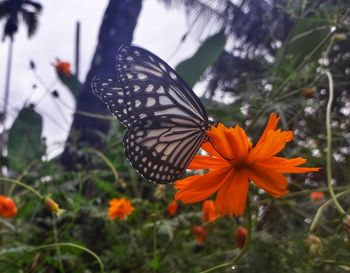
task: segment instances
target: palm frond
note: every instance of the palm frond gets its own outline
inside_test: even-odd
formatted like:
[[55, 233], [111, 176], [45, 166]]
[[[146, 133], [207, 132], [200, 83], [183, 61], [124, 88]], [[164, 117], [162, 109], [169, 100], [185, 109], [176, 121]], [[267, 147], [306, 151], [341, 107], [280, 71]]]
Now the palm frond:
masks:
[[168, 7], [175, 7], [185, 9], [191, 29], [200, 36], [216, 31], [220, 29], [225, 29], [227, 34], [231, 36], [234, 46], [244, 47], [245, 51], [254, 51], [258, 48], [262, 54], [267, 53], [273, 53], [276, 48], [272, 45], [274, 41], [283, 41], [286, 37], [292, 25], [284, 11], [287, 4], [285, 0], [277, 0], [273, 1], [263, 0], [242, 0], [238, 3], [228, 0], [161, 0]]
[[31, 37], [36, 31], [38, 27], [38, 18], [37, 13], [25, 10], [24, 8], [22, 11], [22, 15], [23, 21], [24, 21], [27, 28], [27, 31], [28, 37]]
[[0, 4], [0, 20], [5, 17], [9, 14], [9, 1], [7, 0], [3, 1], [1, 1]]
[[26, 9], [30, 8], [34, 10], [32, 11], [35, 12], [40, 13], [42, 9], [42, 5], [40, 3], [33, 1], [29, 0], [25, 0], [22, 2], [25, 7], [26, 5]]
[[10, 37], [11, 40], [13, 40], [14, 34], [17, 32], [18, 28], [18, 18], [16, 17], [9, 17], [6, 21], [3, 34], [3, 39], [4, 41], [6, 37]]

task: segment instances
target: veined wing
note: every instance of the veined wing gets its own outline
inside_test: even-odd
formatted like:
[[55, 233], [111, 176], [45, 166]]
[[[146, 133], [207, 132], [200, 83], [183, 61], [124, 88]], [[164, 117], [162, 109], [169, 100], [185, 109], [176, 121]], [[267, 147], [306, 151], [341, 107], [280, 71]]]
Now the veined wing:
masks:
[[138, 170], [143, 177], [154, 182], [166, 184], [171, 183], [182, 177], [187, 167], [206, 137], [205, 132], [199, 128], [193, 120], [179, 116], [170, 116], [164, 116], [156, 117], [141, 120], [127, 131], [124, 137], [124, 144], [126, 156], [133, 167]]
[[207, 114], [204, 107], [201, 102], [192, 90], [171, 67], [158, 57], [147, 50], [135, 46], [125, 45], [119, 49], [117, 56], [117, 64], [116, 66], [119, 85], [123, 90], [127, 115], [131, 123], [138, 122], [138, 120], [148, 118], [153, 116], [172, 115], [190, 118], [196, 122], [196, 124], [207, 126], [208, 120]]
[[108, 75], [107, 76], [103, 75], [98, 75], [93, 78], [92, 83], [92, 89], [94, 94], [98, 97], [105, 103], [112, 114], [116, 116], [121, 123], [128, 127], [131, 125], [128, 118], [127, 111], [125, 106], [123, 89], [120, 88], [118, 84], [116, 79], [112, 76]]

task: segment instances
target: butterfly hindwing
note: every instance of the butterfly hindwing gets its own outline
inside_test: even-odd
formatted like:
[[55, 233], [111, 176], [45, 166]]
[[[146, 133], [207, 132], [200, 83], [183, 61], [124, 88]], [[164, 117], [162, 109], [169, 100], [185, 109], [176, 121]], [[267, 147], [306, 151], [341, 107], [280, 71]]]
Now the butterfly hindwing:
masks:
[[180, 117], [172, 117], [162, 116], [160, 117], [145, 119], [134, 125], [132, 128], [128, 129], [124, 137], [124, 141], [125, 153], [132, 166], [140, 172], [144, 178], [155, 182], [164, 184], [171, 183], [183, 176], [184, 172], [204, 140], [205, 136], [202, 132], [192, 129], [197, 125], [191, 120], [187, 120]]

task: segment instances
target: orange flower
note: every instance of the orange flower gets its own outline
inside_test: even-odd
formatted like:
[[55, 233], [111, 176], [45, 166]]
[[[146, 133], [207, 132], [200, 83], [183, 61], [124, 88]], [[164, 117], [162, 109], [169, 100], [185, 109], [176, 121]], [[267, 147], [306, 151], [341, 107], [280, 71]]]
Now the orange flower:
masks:
[[323, 192], [315, 191], [316, 192], [311, 192], [310, 194], [310, 198], [311, 202], [315, 204], [319, 204], [323, 202], [324, 200], [324, 194]]
[[175, 201], [170, 202], [167, 207], [167, 211], [170, 216], [175, 216], [177, 212], [178, 206], [178, 205], [177, 201], [173, 200]]
[[276, 129], [279, 118], [275, 113], [272, 113], [264, 131], [257, 144], [253, 147], [244, 130], [238, 124], [233, 128], [228, 128], [221, 124], [216, 127], [213, 125], [207, 133], [211, 141], [203, 143], [201, 148], [209, 154], [208, 156], [200, 155], [195, 156], [188, 168], [193, 170], [202, 169], [209, 169], [209, 172], [203, 175], [195, 175], [176, 182], [175, 186], [178, 191], [174, 199], [183, 201], [185, 203], [192, 203], [199, 202], [208, 198], [212, 195], [217, 192], [215, 206], [220, 214], [225, 214], [238, 216], [244, 213], [248, 193], [249, 181], [254, 182], [256, 186], [261, 188], [274, 197], [279, 197], [287, 194], [287, 178], [282, 174], [289, 173], [302, 173], [312, 171], [318, 171], [320, 168], [315, 168], [297, 167], [307, 161], [301, 157], [289, 159], [274, 156], [278, 153], [285, 147], [286, 143], [293, 139], [293, 133], [290, 131], [283, 131], [280, 129]]
[[115, 198], [111, 200], [110, 200], [109, 204], [108, 215], [110, 220], [115, 220], [113, 219], [118, 218], [122, 221], [124, 221], [128, 215], [130, 215], [134, 210], [134, 208], [131, 202], [128, 200], [124, 198], [117, 199]]
[[70, 76], [71, 73], [70, 68], [70, 63], [59, 60], [61, 59], [56, 59], [56, 63], [54, 65], [58, 73], [62, 73], [66, 76]]
[[6, 218], [11, 218], [15, 216], [17, 212], [17, 208], [15, 203], [11, 198], [1, 195], [0, 196], [0, 216]]
[[235, 232], [235, 236], [236, 246], [241, 249], [244, 247], [246, 239], [248, 232], [248, 230], [244, 227], [238, 227]]
[[218, 216], [217, 211], [215, 207], [214, 202], [210, 200], [205, 200], [207, 201], [203, 202], [202, 211], [202, 218], [204, 222], [210, 222], [216, 220]]
[[197, 243], [202, 244], [204, 243], [206, 238], [208, 235], [208, 233], [206, 229], [202, 226], [196, 225], [197, 226], [193, 226], [192, 230], [195, 236], [195, 239]]

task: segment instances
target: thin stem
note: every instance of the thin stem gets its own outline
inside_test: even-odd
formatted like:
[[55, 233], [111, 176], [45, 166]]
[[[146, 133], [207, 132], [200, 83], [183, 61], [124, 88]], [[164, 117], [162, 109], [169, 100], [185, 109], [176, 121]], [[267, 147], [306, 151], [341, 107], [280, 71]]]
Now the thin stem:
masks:
[[[61, 256], [61, 251], [59, 245], [58, 247], [57, 245], [56, 250], [58, 256], [59, 266], [59, 271], [62, 273], [64, 273], [65, 272], [62, 261]], [[58, 236], [57, 227], [55, 222], [53, 222], [53, 232], [55, 243], [57, 244], [59, 243], [58, 239]]]
[[327, 141], [327, 159], [326, 163], [327, 177], [327, 182], [328, 188], [331, 198], [333, 201], [340, 214], [345, 215], [345, 211], [344, 210], [337, 200], [332, 185], [332, 137], [331, 120], [331, 116], [332, 104], [334, 96], [334, 90], [333, 79], [331, 73], [328, 71], [323, 72], [327, 75], [329, 83], [329, 99], [327, 104], [326, 115], [326, 119]]
[[[33, 166], [39, 162], [40, 161], [36, 159], [32, 161], [28, 164], [28, 165], [16, 179], [18, 181], [22, 180], [25, 176], [27, 176]], [[8, 192], [8, 194], [10, 197], [13, 193], [16, 187], [16, 184], [13, 184], [10, 188]]]
[[211, 272], [215, 270], [231, 266], [233, 270], [234, 269], [236, 268], [242, 259], [247, 253], [249, 249], [251, 243], [252, 225], [252, 218], [250, 204], [249, 198], [247, 201], [247, 209], [246, 207], [247, 215], [247, 226], [248, 232], [243, 249], [242, 250], [232, 261], [217, 265], [206, 270], [199, 272], [202, 273], [206, 273]]
[[8, 102], [9, 98], [10, 87], [11, 73], [12, 60], [13, 54], [13, 46], [14, 42], [13, 38], [10, 37], [7, 64], [6, 78], [5, 87], [4, 105], [3, 114], [3, 125], [5, 129], [5, 123], [6, 119]]
[[158, 254], [157, 249], [157, 225], [158, 224], [154, 223], [153, 228], [153, 261], [154, 263], [157, 259]]
[[6, 265], [2, 271], [0, 273], [5, 273], [9, 266], [16, 264], [17, 261], [34, 252], [36, 252], [45, 249], [61, 247], [70, 247], [79, 249], [88, 253], [95, 258], [99, 265], [101, 273], [104, 273], [104, 269], [103, 264], [101, 260], [97, 254], [91, 250], [82, 246], [72, 243], [55, 243], [53, 244], [43, 245], [35, 248], [20, 256], [8, 263]]
[[119, 175], [119, 174], [112, 162], [101, 152], [99, 150], [92, 148], [87, 148], [86, 151], [96, 154], [102, 161], [106, 163], [106, 164], [110, 169], [113, 174], [115, 179], [117, 183], [119, 183], [122, 188], [125, 188], [126, 186], [125, 182], [123, 181]]
[[[312, 223], [310, 227], [310, 232], [313, 232], [317, 225], [319, 221], [322, 214], [323, 210], [333, 202], [335, 201], [332, 199], [330, 199], [319, 207]], [[343, 192], [337, 194], [336, 197], [337, 198], [339, 198], [346, 194], [350, 193], [350, 189]]]
[[25, 188], [26, 189], [30, 191], [41, 199], [45, 198], [37, 191], [32, 187], [27, 185], [24, 183], [20, 181], [12, 179], [1, 177], [0, 176], [0, 181], [5, 182], [7, 182], [18, 185]]

